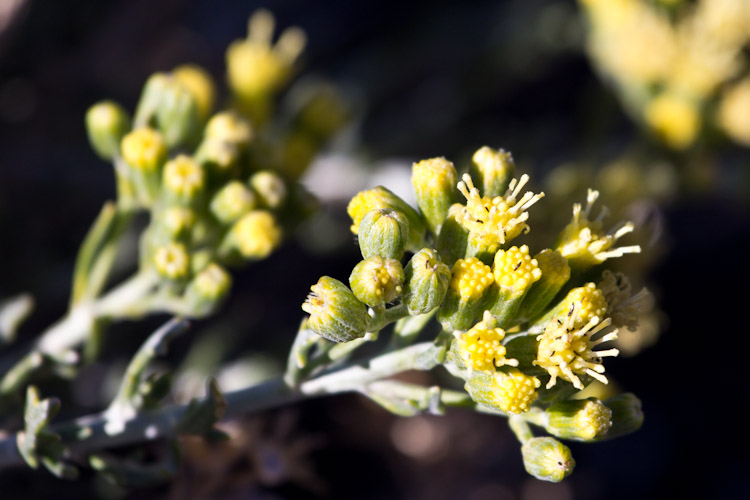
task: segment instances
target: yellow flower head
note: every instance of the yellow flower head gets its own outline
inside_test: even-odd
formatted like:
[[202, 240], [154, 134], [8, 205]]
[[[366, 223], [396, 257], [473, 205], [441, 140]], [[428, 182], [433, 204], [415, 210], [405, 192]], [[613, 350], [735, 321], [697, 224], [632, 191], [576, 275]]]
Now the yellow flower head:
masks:
[[488, 197], [482, 197], [468, 174], [464, 174], [462, 181], [458, 183], [458, 189], [466, 199], [466, 205], [453, 205], [450, 212], [462, 226], [469, 231], [469, 239], [479, 247], [494, 252], [502, 245], [524, 232], [529, 232], [529, 227], [526, 221], [528, 217], [526, 210], [543, 197], [544, 193], [534, 194], [528, 191], [518, 198], [529, 177], [524, 175], [518, 180], [513, 178], [504, 196]]
[[631, 331], [635, 331], [639, 325], [638, 316], [649, 308], [652, 297], [649, 291], [645, 288], [641, 289], [638, 293], [632, 294], [630, 282], [623, 273], [616, 273], [606, 270], [603, 274], [603, 278], [598, 287], [606, 300], [607, 308], [606, 316], [611, 318], [614, 325], [618, 327], [626, 327]]
[[494, 281], [494, 276], [491, 268], [476, 258], [458, 259], [452, 268], [452, 277], [449, 288], [458, 294], [462, 302], [481, 298]]
[[570, 268], [567, 261], [560, 252], [549, 249], [545, 249], [534, 257], [545, 280], [550, 283], [562, 285], [568, 281], [570, 277]]
[[589, 267], [603, 262], [609, 258], [619, 257], [628, 253], [639, 253], [641, 248], [637, 245], [612, 248], [619, 238], [633, 231], [634, 227], [631, 222], [624, 222], [617, 225], [605, 234], [603, 230], [603, 220], [608, 214], [607, 210], [603, 209], [597, 218], [592, 220], [590, 218], [592, 208], [599, 195], [598, 191], [589, 189], [585, 209], [579, 204], [574, 204], [572, 221], [566, 226], [560, 236], [557, 248], [565, 258], [584, 267]]
[[235, 113], [230, 111], [225, 111], [214, 115], [207, 124], [205, 130], [205, 138], [233, 144], [239, 146], [247, 146], [250, 142], [253, 136], [253, 131], [249, 122]]
[[495, 280], [502, 292], [511, 297], [519, 296], [525, 293], [533, 283], [540, 279], [542, 272], [539, 267], [537, 260], [530, 257], [527, 244], [520, 247], [513, 246], [507, 250], [498, 250], [495, 256], [494, 263], [494, 276]]
[[546, 387], [550, 388], [555, 385], [557, 378], [571, 382], [575, 388], [582, 390], [584, 386], [578, 376], [587, 374], [605, 384], [609, 382], [603, 374], [605, 370], [601, 358], [611, 356], [617, 356], [620, 352], [614, 348], [602, 351], [592, 350], [599, 344], [617, 339], [617, 329], [594, 340], [595, 336], [611, 324], [611, 319], [600, 320], [597, 315], [582, 327], [576, 327], [580, 323], [579, 316], [579, 306], [575, 302], [569, 310], [568, 314], [554, 319], [548, 323], [544, 332], [537, 337], [539, 343], [537, 351], [537, 359], [532, 363], [546, 370], [552, 376]]
[[146, 171], [154, 171], [159, 168], [166, 158], [167, 154], [166, 144], [162, 135], [157, 131], [148, 127], [144, 127], [133, 130], [122, 139], [121, 146], [121, 152], [123, 158], [127, 164], [139, 170]]
[[541, 384], [538, 378], [526, 375], [516, 368], [513, 368], [506, 371], [499, 371], [494, 374], [494, 381], [492, 389], [492, 394], [494, 401], [494, 406], [507, 413], [516, 414], [527, 412], [532, 404], [538, 396], [536, 389], [540, 387]]
[[375, 307], [393, 301], [401, 294], [405, 277], [402, 265], [397, 260], [376, 255], [362, 261], [354, 267], [350, 277], [350, 286], [356, 297], [367, 305]]
[[454, 332], [457, 342], [458, 352], [470, 370], [492, 370], [503, 365], [518, 366], [518, 360], [505, 358], [506, 350], [501, 343], [505, 336], [505, 330], [496, 327], [497, 323], [490, 311], [485, 311], [482, 321], [478, 323], [468, 331], [464, 333], [458, 331]]
[[595, 317], [603, 318], [607, 316], [608, 306], [604, 292], [591, 281], [583, 286], [570, 290], [566, 296], [555, 308], [556, 315], [567, 314], [574, 305], [577, 311], [574, 327], [578, 328], [583, 326]]
[[187, 277], [189, 270], [189, 255], [186, 248], [183, 244], [172, 242], [165, 246], [159, 248], [154, 255], [154, 266], [159, 274], [170, 279], [178, 279]]
[[179, 155], [165, 165], [163, 176], [163, 184], [168, 191], [180, 198], [188, 200], [194, 199], [205, 187], [205, 175], [201, 166], [186, 155]]
[[245, 215], [233, 225], [232, 232], [238, 249], [245, 258], [262, 259], [268, 256], [271, 252], [277, 248], [281, 241], [282, 232], [274, 217], [270, 212], [263, 210], [252, 210]]
[[223, 223], [228, 224], [235, 221], [255, 207], [255, 195], [244, 184], [238, 181], [231, 181], [222, 188], [219, 191], [214, 197], [210, 205], [211, 212]]
[[229, 46], [227, 53], [228, 82], [233, 91], [242, 98], [252, 100], [269, 94], [279, 89], [291, 76], [293, 65], [304, 48], [306, 41], [305, 33], [298, 28], [289, 28], [282, 33], [275, 45], [271, 45], [275, 24], [273, 16], [267, 10], [260, 10], [250, 18], [248, 26], [248, 38], [236, 41]]

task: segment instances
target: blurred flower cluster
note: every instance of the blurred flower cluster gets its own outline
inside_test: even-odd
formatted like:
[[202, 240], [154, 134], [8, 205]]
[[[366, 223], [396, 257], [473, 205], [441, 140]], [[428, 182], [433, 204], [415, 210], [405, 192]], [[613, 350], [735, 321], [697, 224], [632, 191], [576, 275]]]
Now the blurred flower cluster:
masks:
[[746, 0], [700, 0], [693, 2], [678, 0], [579, 0], [588, 20], [588, 51], [601, 73], [612, 82], [629, 113], [671, 149], [684, 150], [693, 144], [703, 135], [717, 129], [733, 141], [750, 147], [750, 119], [745, 111], [750, 105], [750, 66], [746, 55], [750, 37], [750, 3]]
[[[537, 235], [544, 248], [537, 252], [518, 242], [534, 227], [529, 217], [545, 195], [528, 190], [529, 176], [514, 177], [515, 167], [510, 153], [485, 147], [475, 152], [469, 171], [461, 176], [452, 162], [440, 157], [414, 163], [411, 177], [418, 207], [413, 207], [383, 186], [357, 193], [347, 207], [363, 258], [352, 270], [348, 285], [325, 275], [314, 285], [302, 308], [310, 315], [305, 326], [322, 337], [343, 346], [373, 339], [388, 324], [396, 321], [393, 343], [405, 350], [424, 331], [429, 341], [445, 350], [436, 360], [464, 384], [464, 389], [477, 409], [510, 416], [510, 424], [520, 441], [527, 472], [541, 479], [559, 481], [571, 472], [575, 463], [568, 448], [553, 437], [534, 437], [527, 424], [538, 425], [557, 438], [587, 441], [606, 439], [637, 430], [642, 420], [638, 399], [628, 393], [605, 401], [577, 396], [594, 381], [608, 384], [603, 359], [619, 355], [618, 349], [601, 345], [618, 339], [618, 329], [637, 329], [639, 315], [651, 300], [648, 290], [634, 291], [625, 273], [607, 270], [610, 260], [640, 252], [639, 245], [622, 245], [619, 240], [634, 230], [632, 222], [607, 223], [607, 209], [596, 207], [600, 192], [588, 189], [584, 203], [574, 203], [570, 220], [556, 233]], [[415, 396], [405, 396], [392, 386], [374, 384], [359, 390], [395, 413], [405, 413], [403, 398], [418, 406]], [[400, 370], [433, 368], [418, 356], [405, 361]], [[436, 336], [426, 326], [434, 315], [441, 327]], [[440, 401], [461, 396], [434, 396]]]

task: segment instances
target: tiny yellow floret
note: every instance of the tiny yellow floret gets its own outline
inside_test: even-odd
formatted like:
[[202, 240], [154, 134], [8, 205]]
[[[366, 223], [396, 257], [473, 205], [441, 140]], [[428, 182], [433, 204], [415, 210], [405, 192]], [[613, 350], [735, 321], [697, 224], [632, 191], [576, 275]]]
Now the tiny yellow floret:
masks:
[[188, 200], [194, 199], [196, 195], [205, 188], [205, 175], [201, 166], [188, 156], [184, 155], [179, 155], [165, 165], [163, 176], [163, 183], [166, 189], [178, 197]]
[[202, 298], [210, 300], [217, 300], [225, 296], [228, 292], [231, 285], [231, 277], [227, 271], [216, 263], [211, 263], [196, 276], [194, 285], [195, 289]]
[[240, 146], [245, 146], [249, 144], [253, 136], [253, 131], [249, 122], [235, 113], [230, 111], [225, 111], [214, 115], [207, 124], [205, 130], [205, 137], [208, 139], [231, 143]]
[[493, 282], [494, 278], [491, 268], [476, 258], [458, 259], [452, 268], [452, 277], [450, 285], [450, 289], [458, 293], [462, 302], [480, 298]]
[[183, 244], [172, 242], [165, 246], [159, 248], [154, 255], [154, 266], [159, 274], [170, 279], [178, 279], [187, 277], [189, 270], [189, 255], [186, 248]]
[[495, 256], [494, 263], [494, 277], [496, 282], [505, 296], [510, 297], [520, 296], [526, 292], [532, 284], [540, 279], [542, 272], [538, 265], [538, 261], [529, 255], [529, 249], [526, 244], [520, 247], [514, 246], [506, 250], [498, 250]]
[[526, 412], [530, 409], [530, 405], [537, 399], [538, 395], [536, 389], [540, 387], [541, 383], [538, 378], [526, 375], [516, 368], [506, 371], [497, 371], [494, 376], [495, 380], [493, 391], [495, 401], [498, 408], [507, 413], [518, 414]]
[[126, 163], [135, 168], [144, 171], [155, 171], [163, 162], [166, 158], [167, 152], [166, 144], [162, 135], [157, 131], [151, 128], [143, 127], [132, 131], [123, 138], [121, 144], [121, 150], [122, 156]]
[[497, 322], [489, 311], [485, 311], [482, 320], [465, 333], [458, 331], [454, 332], [457, 342], [458, 352], [470, 371], [479, 370], [492, 370], [503, 365], [518, 366], [518, 360], [506, 358], [506, 350], [501, 342], [505, 336], [505, 330], [496, 327]]
[[241, 218], [232, 228], [232, 232], [240, 252], [245, 258], [260, 259], [267, 257], [271, 252], [277, 248], [281, 241], [282, 232], [275, 219], [272, 213], [264, 210], [252, 210]]
[[701, 124], [699, 112], [695, 103], [674, 93], [663, 93], [652, 100], [647, 104], [644, 113], [646, 122], [656, 134], [660, 137], [670, 146], [676, 149], [684, 149], [691, 145], [695, 139]]

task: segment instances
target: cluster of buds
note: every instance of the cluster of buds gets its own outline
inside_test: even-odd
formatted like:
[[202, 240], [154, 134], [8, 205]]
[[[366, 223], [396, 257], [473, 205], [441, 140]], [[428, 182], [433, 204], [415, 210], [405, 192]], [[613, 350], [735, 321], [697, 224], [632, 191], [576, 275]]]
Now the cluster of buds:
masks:
[[[285, 225], [299, 219], [310, 208], [311, 198], [296, 182], [313, 157], [347, 118], [343, 103], [330, 87], [321, 85], [300, 96], [292, 117], [284, 117], [285, 128], [271, 122], [273, 105], [278, 94], [293, 76], [293, 65], [305, 43], [304, 33], [295, 27], [285, 31], [273, 49], [270, 44], [274, 29], [273, 16], [262, 10], [250, 18], [248, 39], [235, 41], [227, 51], [228, 81], [232, 96], [229, 107], [216, 111], [216, 87], [209, 73], [196, 65], [183, 65], [170, 72], [155, 73], [147, 80], [132, 119], [125, 109], [110, 100], [91, 106], [85, 119], [93, 150], [102, 158], [113, 163], [117, 182], [117, 206], [122, 212], [147, 211], [151, 219], [140, 240], [140, 267], [158, 273], [171, 300], [164, 303], [184, 305], [173, 312], [199, 317], [211, 313], [228, 293], [232, 279], [226, 268], [268, 257], [281, 243]], [[335, 111], [321, 114], [321, 107]]]
[[[590, 190], [585, 205], [574, 204], [571, 222], [549, 240], [551, 246], [535, 253], [519, 241], [531, 228], [528, 211], [545, 196], [525, 189], [529, 176], [514, 177], [515, 166], [508, 152], [484, 147], [475, 152], [469, 172], [460, 176], [454, 164], [440, 157], [414, 163], [411, 175], [417, 206], [413, 207], [383, 186], [358, 193], [347, 207], [363, 258], [349, 276], [349, 287], [332, 277], [322, 276], [301, 308], [310, 315], [306, 326], [332, 342], [349, 342], [382, 329], [390, 320], [433, 314], [443, 329], [434, 342], [447, 346], [443, 364], [453, 375], [463, 380], [465, 390], [477, 406], [543, 427], [553, 437], [535, 438], [530, 432], [518, 432], [528, 472], [539, 478], [558, 481], [570, 472], [574, 464], [569, 449], [555, 438], [592, 442], [637, 430], [641, 420], [637, 399], [629, 396], [625, 406], [618, 400], [579, 399], [576, 395], [594, 381], [608, 383], [602, 359], [619, 354], [616, 348], [598, 347], [618, 338], [617, 328], [637, 326], [640, 306], [649, 295], [645, 290], [633, 295], [626, 275], [602, 269], [608, 260], [641, 251], [637, 245], [621, 246], [618, 240], [634, 229], [629, 221], [605, 228], [606, 208], [595, 217], [591, 214], [599, 193]], [[601, 282], [588, 281], [601, 275]]]

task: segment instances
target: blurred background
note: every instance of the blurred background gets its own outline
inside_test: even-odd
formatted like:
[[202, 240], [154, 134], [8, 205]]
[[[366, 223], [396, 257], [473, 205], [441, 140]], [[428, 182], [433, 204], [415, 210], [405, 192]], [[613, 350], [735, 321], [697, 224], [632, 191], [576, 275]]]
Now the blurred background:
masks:
[[[542, 483], [525, 474], [517, 443], [503, 420], [455, 409], [443, 417], [396, 418], [360, 396], [346, 395], [311, 401], [228, 424], [232, 446], [217, 447], [185, 439], [182, 463], [172, 463], [175, 479], [127, 492], [88, 472], [78, 482], [62, 482], [43, 472], [0, 471], [2, 498], [54, 497], [424, 499], [748, 498], [750, 491], [743, 476], [750, 463], [742, 442], [745, 411], [737, 405], [747, 393], [744, 353], [748, 347], [744, 313], [750, 244], [750, 148], [705, 118], [721, 107], [722, 91], [743, 78], [743, 69], [729, 75], [696, 105], [704, 120], [688, 144], [676, 145], [662, 121], [641, 117], [626, 84], [587, 51], [587, 22], [579, 2], [558, 0], [434, 1], [339, 1], [59, 0], [0, 0], [0, 263], [0, 299], [23, 291], [35, 295], [37, 309], [21, 332], [19, 342], [26, 342], [65, 312], [76, 249], [104, 201], [115, 197], [112, 169], [90, 151], [83, 123], [87, 107], [108, 97], [133, 110], [148, 75], [191, 61], [207, 68], [222, 89], [227, 44], [245, 36], [247, 17], [260, 6], [272, 11], [280, 28], [297, 25], [309, 36], [298, 83], [314, 77], [332, 80], [352, 109], [352, 121], [312, 167], [304, 182], [323, 200], [322, 214], [310, 221], [281, 251], [237, 274], [233, 295], [218, 317], [198, 322], [188, 335], [176, 341], [165, 364], [175, 367], [204, 362], [209, 375], [213, 361], [229, 362], [247, 381], [279, 370], [303, 313], [299, 305], [321, 273], [343, 279], [359, 258], [344, 207], [355, 191], [381, 183], [401, 193], [412, 161], [441, 155], [463, 165], [482, 144], [511, 150], [518, 165], [548, 194], [550, 208], [531, 213], [532, 227], [561, 228], [589, 185], [600, 188], [614, 212], [636, 218], [649, 229], [641, 237], [649, 258], [620, 263], [655, 294], [660, 310], [649, 317], [651, 327], [632, 347], [635, 357], [622, 356], [606, 364], [616, 386], [642, 398], [646, 421], [639, 433], [607, 443], [571, 445], [578, 464], [574, 475], [559, 484]], [[148, 333], [166, 317], [113, 327], [101, 361], [85, 369], [68, 395], [58, 418], [97, 411], [107, 400], [97, 387], [115, 376]], [[648, 1], [673, 21], [681, 15], [677, 9]], [[145, 451], [162, 461], [164, 446]], [[750, 102], [739, 100], [740, 109], [750, 117]]]

